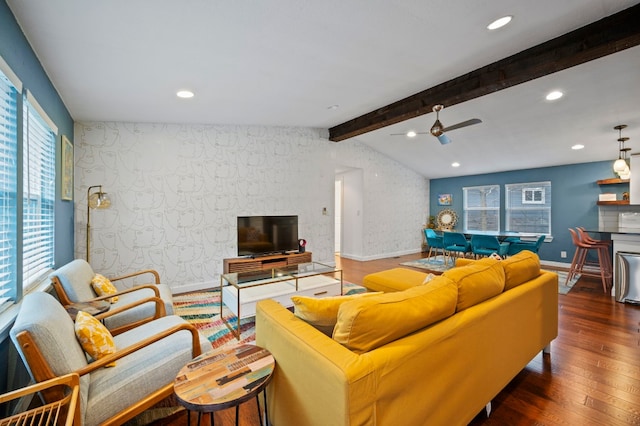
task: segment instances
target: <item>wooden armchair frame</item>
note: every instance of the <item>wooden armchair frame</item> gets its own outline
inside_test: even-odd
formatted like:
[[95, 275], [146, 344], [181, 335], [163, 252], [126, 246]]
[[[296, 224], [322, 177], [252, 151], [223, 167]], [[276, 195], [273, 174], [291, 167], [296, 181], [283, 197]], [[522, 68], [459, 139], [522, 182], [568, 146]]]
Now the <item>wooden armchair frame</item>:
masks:
[[[192, 334], [192, 358], [201, 354], [199, 335], [195, 327], [186, 323], [174, 326], [125, 348], [121, 349], [114, 353], [91, 363], [85, 367], [74, 372], [79, 377], [97, 370], [112, 362], [130, 354], [179, 331], [186, 330]], [[35, 380], [40, 382], [52, 379], [56, 377], [51, 368], [46, 361], [41, 350], [37, 345], [28, 331], [20, 332], [16, 337]], [[173, 383], [169, 383], [141, 400], [135, 402], [126, 409], [105, 421], [102, 425], [119, 425], [132, 418], [169, 396], [173, 394]], [[44, 395], [46, 401], [51, 395]]]
[[57, 424], [69, 426], [81, 424], [79, 395], [79, 374], [72, 373], [63, 376], [57, 377], [0, 395], [0, 403], [6, 403], [20, 398], [37, 396], [38, 391], [47, 396], [48, 403], [10, 416], [0, 420], [0, 426], [23, 424]]

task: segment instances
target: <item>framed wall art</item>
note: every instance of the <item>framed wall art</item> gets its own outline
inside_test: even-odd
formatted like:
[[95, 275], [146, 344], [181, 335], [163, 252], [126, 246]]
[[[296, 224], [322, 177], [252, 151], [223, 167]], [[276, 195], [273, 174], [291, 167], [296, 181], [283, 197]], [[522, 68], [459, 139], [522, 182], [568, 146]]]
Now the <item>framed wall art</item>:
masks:
[[73, 146], [66, 136], [62, 135], [62, 141], [61, 156], [62, 160], [61, 165], [61, 200], [73, 200], [73, 184], [74, 162], [74, 157]]
[[452, 203], [452, 194], [439, 194], [438, 197], [438, 205], [443, 206], [450, 206]]

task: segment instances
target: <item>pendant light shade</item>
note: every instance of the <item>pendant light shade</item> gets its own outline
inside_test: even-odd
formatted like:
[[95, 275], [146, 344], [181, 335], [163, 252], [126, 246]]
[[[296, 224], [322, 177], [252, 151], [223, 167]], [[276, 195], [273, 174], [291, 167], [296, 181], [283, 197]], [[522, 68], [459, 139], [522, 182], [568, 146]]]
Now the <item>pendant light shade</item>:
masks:
[[614, 130], [618, 130], [619, 134], [618, 142], [619, 146], [619, 154], [618, 159], [614, 162], [613, 167], [614, 172], [619, 175], [620, 179], [629, 179], [630, 175], [630, 171], [629, 164], [627, 158], [627, 152], [631, 149], [625, 147], [624, 143], [630, 139], [627, 137], [622, 137], [621, 134], [622, 129], [626, 128], [626, 125], [622, 124], [614, 127]]

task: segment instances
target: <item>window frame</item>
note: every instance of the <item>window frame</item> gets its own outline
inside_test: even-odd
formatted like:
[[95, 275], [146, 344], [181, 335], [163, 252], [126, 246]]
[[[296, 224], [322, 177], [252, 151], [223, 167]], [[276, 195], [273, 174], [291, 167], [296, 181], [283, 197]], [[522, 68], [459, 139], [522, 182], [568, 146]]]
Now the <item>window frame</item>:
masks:
[[[505, 231], [550, 236], [552, 235], [552, 223], [551, 219], [552, 211], [552, 181], [542, 181], [540, 182], [527, 182], [521, 183], [505, 184]], [[532, 223], [528, 222], [525, 228], [514, 227], [514, 213], [518, 212], [522, 215], [537, 211], [541, 212], [538, 220], [539, 224]], [[530, 199], [525, 199], [525, 194], [528, 190], [534, 196]], [[536, 193], [540, 195], [537, 200], [535, 196]], [[520, 201], [518, 205], [515, 200]]]
[[[463, 187], [463, 226], [464, 232], [500, 232], [501, 220], [501, 210], [502, 206], [501, 199], [501, 189], [499, 184], [493, 184], [491, 185], [484, 185], [468, 187]], [[470, 199], [469, 194], [472, 191], [484, 190], [489, 190], [489, 194], [495, 190], [495, 194], [494, 198], [497, 197], [497, 206], [470, 206], [469, 203]], [[495, 222], [495, 226], [490, 228], [480, 229], [470, 228], [470, 223], [472, 222], [469, 218], [471, 212], [491, 212]]]
[[24, 89], [21, 81], [0, 56], [0, 77], [4, 88], [0, 96], [0, 150], [12, 142], [14, 150], [8, 151], [1, 168], [11, 164], [12, 181], [0, 187], [0, 209], [2, 213], [3, 227], [7, 225], [10, 232], [1, 229], [0, 239], [6, 239], [4, 246], [5, 251], [0, 259], [0, 277], [6, 277], [5, 282], [0, 281], [0, 312], [7, 310], [20, 301], [25, 293], [42, 284], [53, 268], [55, 260], [55, 215], [57, 176], [57, 152], [58, 128], [29, 91]]

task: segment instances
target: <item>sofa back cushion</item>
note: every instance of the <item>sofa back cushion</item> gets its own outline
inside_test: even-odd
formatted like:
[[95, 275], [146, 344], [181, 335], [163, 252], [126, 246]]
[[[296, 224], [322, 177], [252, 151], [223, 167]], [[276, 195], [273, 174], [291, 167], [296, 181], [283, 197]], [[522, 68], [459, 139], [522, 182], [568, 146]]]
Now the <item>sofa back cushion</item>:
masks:
[[369, 297], [381, 294], [381, 292], [367, 292], [344, 296], [337, 296], [320, 298], [304, 296], [292, 296], [291, 299], [294, 305], [294, 314], [331, 338], [337, 319], [339, 307], [344, 303], [359, 297]]
[[341, 304], [338, 311], [338, 318], [333, 334], [333, 339], [356, 353], [364, 353], [402, 337], [452, 315], [455, 311], [458, 291], [455, 283], [448, 279], [440, 276], [425, 285], [415, 287], [402, 291], [382, 294], [375, 296], [355, 299]]
[[524, 250], [501, 261], [503, 267], [505, 272], [505, 291], [531, 280], [539, 276], [541, 272], [540, 265], [540, 261], [538, 255], [528, 250]]
[[460, 311], [484, 301], [501, 293], [505, 286], [505, 273], [500, 261], [490, 258], [485, 258], [474, 262], [465, 266], [457, 267], [444, 272], [442, 276], [446, 277], [453, 281], [457, 286], [458, 292], [456, 311]]

